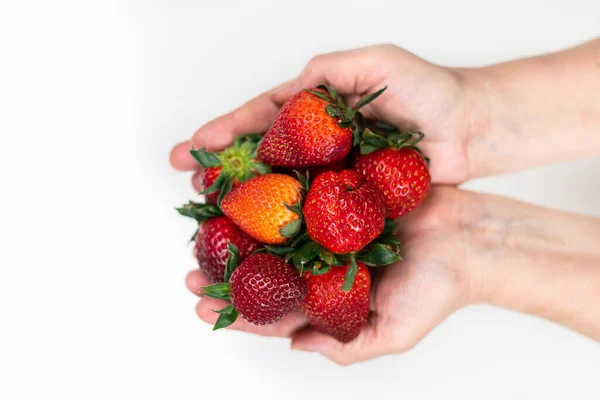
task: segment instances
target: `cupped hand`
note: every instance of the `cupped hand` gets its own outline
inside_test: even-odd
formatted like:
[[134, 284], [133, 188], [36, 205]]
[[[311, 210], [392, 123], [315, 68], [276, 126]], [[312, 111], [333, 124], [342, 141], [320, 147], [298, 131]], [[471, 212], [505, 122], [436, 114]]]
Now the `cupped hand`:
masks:
[[209, 122], [198, 130], [190, 140], [176, 145], [171, 154], [171, 162], [175, 169], [193, 171], [197, 169], [196, 161], [187, 153], [190, 147], [220, 150], [232, 143], [234, 137], [241, 134], [265, 132], [270, 127], [282, 105], [298, 91], [325, 83], [333, 87], [352, 105], [365, 94], [374, 92], [383, 87], [389, 87], [384, 94], [361, 110], [367, 118], [382, 120], [398, 126], [403, 129], [419, 130], [425, 133], [426, 139], [420, 145], [425, 154], [431, 159], [431, 174], [434, 183], [457, 184], [473, 176], [471, 154], [479, 154], [470, 149], [475, 131], [480, 130], [484, 115], [481, 110], [473, 111], [481, 101], [481, 97], [466, 75], [466, 70], [457, 70], [434, 65], [396, 46], [390, 45], [378, 45], [354, 50], [318, 55], [311, 60], [298, 77], [257, 97], [235, 110]]
[[[231, 328], [261, 335], [290, 337], [292, 348], [299, 350], [318, 352], [335, 362], [344, 365], [366, 360], [383, 355], [403, 352], [413, 347], [431, 330], [457, 309], [477, 301], [483, 280], [483, 273], [469, 261], [474, 248], [482, 248], [478, 240], [472, 240], [474, 222], [479, 216], [477, 195], [449, 187], [435, 187], [421, 207], [399, 220], [400, 224], [399, 236], [402, 242], [404, 259], [396, 264], [377, 269], [374, 274], [371, 302], [371, 314], [368, 322], [356, 339], [349, 343], [343, 344], [329, 336], [311, 329], [306, 318], [298, 311], [270, 326], [260, 327], [252, 325], [240, 318]], [[196, 307], [199, 318], [213, 325], [218, 316], [211, 310], [220, 309], [226, 304], [222, 301], [203, 297]], [[193, 293], [200, 294], [200, 287], [208, 283], [198, 270], [190, 273], [187, 278], [187, 286]]]

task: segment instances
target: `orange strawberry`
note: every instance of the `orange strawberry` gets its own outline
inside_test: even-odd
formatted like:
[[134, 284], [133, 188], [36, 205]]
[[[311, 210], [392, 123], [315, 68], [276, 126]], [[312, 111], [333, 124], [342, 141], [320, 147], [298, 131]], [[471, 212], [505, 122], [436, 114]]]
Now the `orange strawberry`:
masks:
[[273, 244], [282, 244], [290, 237], [295, 235], [299, 231], [301, 224], [299, 208], [297, 213], [289, 209], [300, 203], [302, 186], [298, 180], [290, 176], [281, 174], [268, 174], [256, 177], [241, 184], [225, 196], [222, 201], [221, 206], [223, 213], [237, 224], [241, 230], [262, 243]]

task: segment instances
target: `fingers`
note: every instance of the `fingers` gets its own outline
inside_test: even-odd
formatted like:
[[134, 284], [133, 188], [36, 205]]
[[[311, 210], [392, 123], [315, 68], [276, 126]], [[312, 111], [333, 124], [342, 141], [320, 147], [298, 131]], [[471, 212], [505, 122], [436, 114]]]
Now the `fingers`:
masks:
[[319, 353], [336, 363], [342, 365], [346, 365], [370, 359], [382, 354], [385, 352], [381, 340], [378, 339], [377, 331], [374, 324], [368, 323], [362, 330], [359, 336], [349, 343], [342, 343], [328, 335], [317, 331], [311, 328], [308, 328], [298, 332], [292, 336], [292, 349]]
[[326, 84], [335, 87], [338, 92], [343, 95], [362, 95], [379, 88], [385, 84], [385, 75], [382, 70], [380, 53], [382, 48], [378, 47], [367, 47], [348, 51], [334, 52], [316, 56], [309, 62], [301, 74], [299, 80], [303, 87], [313, 87], [320, 84]]
[[[259, 326], [251, 324], [239, 316], [235, 322], [227, 328], [263, 336], [280, 337], [289, 337], [298, 330], [306, 326], [307, 320], [305, 316], [299, 311], [295, 311], [274, 324], [266, 326]], [[199, 318], [210, 325], [214, 325], [219, 315], [213, 311], [222, 309], [229, 304], [228, 302], [207, 297], [203, 297], [198, 303], [196, 307], [196, 312]]]
[[193, 187], [196, 193], [198, 193], [205, 189], [205, 188], [201, 186], [200, 175], [200, 173], [202, 172], [198, 171], [192, 175], [191, 180], [192, 187]]
[[199, 296], [201, 295], [201, 288], [210, 284], [210, 283], [203, 273], [199, 269], [195, 269], [197, 270], [190, 271], [186, 277], [185, 282], [187, 287], [189, 291]]
[[192, 139], [192, 144], [194, 148], [205, 148], [209, 151], [219, 151], [231, 145], [235, 137], [242, 134], [253, 133], [263, 133], [268, 129], [275, 118], [282, 104], [274, 100], [271, 92], [266, 92], [251, 100], [232, 112], [219, 117], [209, 122], [196, 131]]
[[180, 143], [173, 147], [170, 154], [170, 162], [173, 167], [177, 170], [182, 171], [190, 171], [198, 169], [199, 165], [189, 152], [191, 148], [191, 143], [189, 140]]

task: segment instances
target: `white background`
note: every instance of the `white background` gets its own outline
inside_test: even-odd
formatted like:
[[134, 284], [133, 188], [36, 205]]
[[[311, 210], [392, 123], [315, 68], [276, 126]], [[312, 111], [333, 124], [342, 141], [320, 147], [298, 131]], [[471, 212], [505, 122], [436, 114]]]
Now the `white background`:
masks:
[[[183, 287], [184, 274], [195, 266], [186, 243], [194, 224], [177, 216], [172, 207], [193, 196], [187, 176], [172, 171], [167, 163], [170, 147], [210, 119], [229, 110], [262, 91], [292, 77], [317, 53], [385, 42], [398, 44], [429, 60], [448, 65], [476, 66], [568, 47], [600, 35], [600, 3], [596, 1], [343, 1], [166, 1], [14, 2], [0, 6], [0, 111], [0, 399], [70, 399], [333, 398], [427, 398], [502, 399], [507, 398], [600, 399], [600, 345], [565, 329], [539, 319], [485, 306], [470, 307], [453, 315], [411, 352], [342, 368], [315, 354], [292, 352], [287, 340], [262, 338], [233, 332], [212, 332], [194, 313], [195, 298]], [[467, 183], [470, 189], [500, 193], [538, 204], [600, 216], [600, 158]]]

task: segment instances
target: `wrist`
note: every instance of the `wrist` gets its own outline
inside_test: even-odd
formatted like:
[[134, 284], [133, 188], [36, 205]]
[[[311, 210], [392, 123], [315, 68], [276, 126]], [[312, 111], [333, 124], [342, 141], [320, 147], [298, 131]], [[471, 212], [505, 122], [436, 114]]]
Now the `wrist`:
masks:
[[597, 245], [600, 241], [600, 219], [544, 209], [492, 195], [473, 195], [472, 208], [464, 228], [465, 241], [468, 242], [467, 265], [470, 271], [471, 289], [471, 303], [483, 303], [541, 317], [561, 324], [600, 340], [600, 252]]
[[493, 67], [467, 68], [455, 70], [460, 77], [465, 95], [465, 114], [467, 134], [466, 151], [469, 163], [470, 178], [475, 178], [495, 175], [504, 173], [514, 168], [515, 162], [511, 148], [518, 145], [518, 136], [516, 132], [519, 122], [513, 111], [516, 101], [511, 96], [508, 86], [507, 78]]

